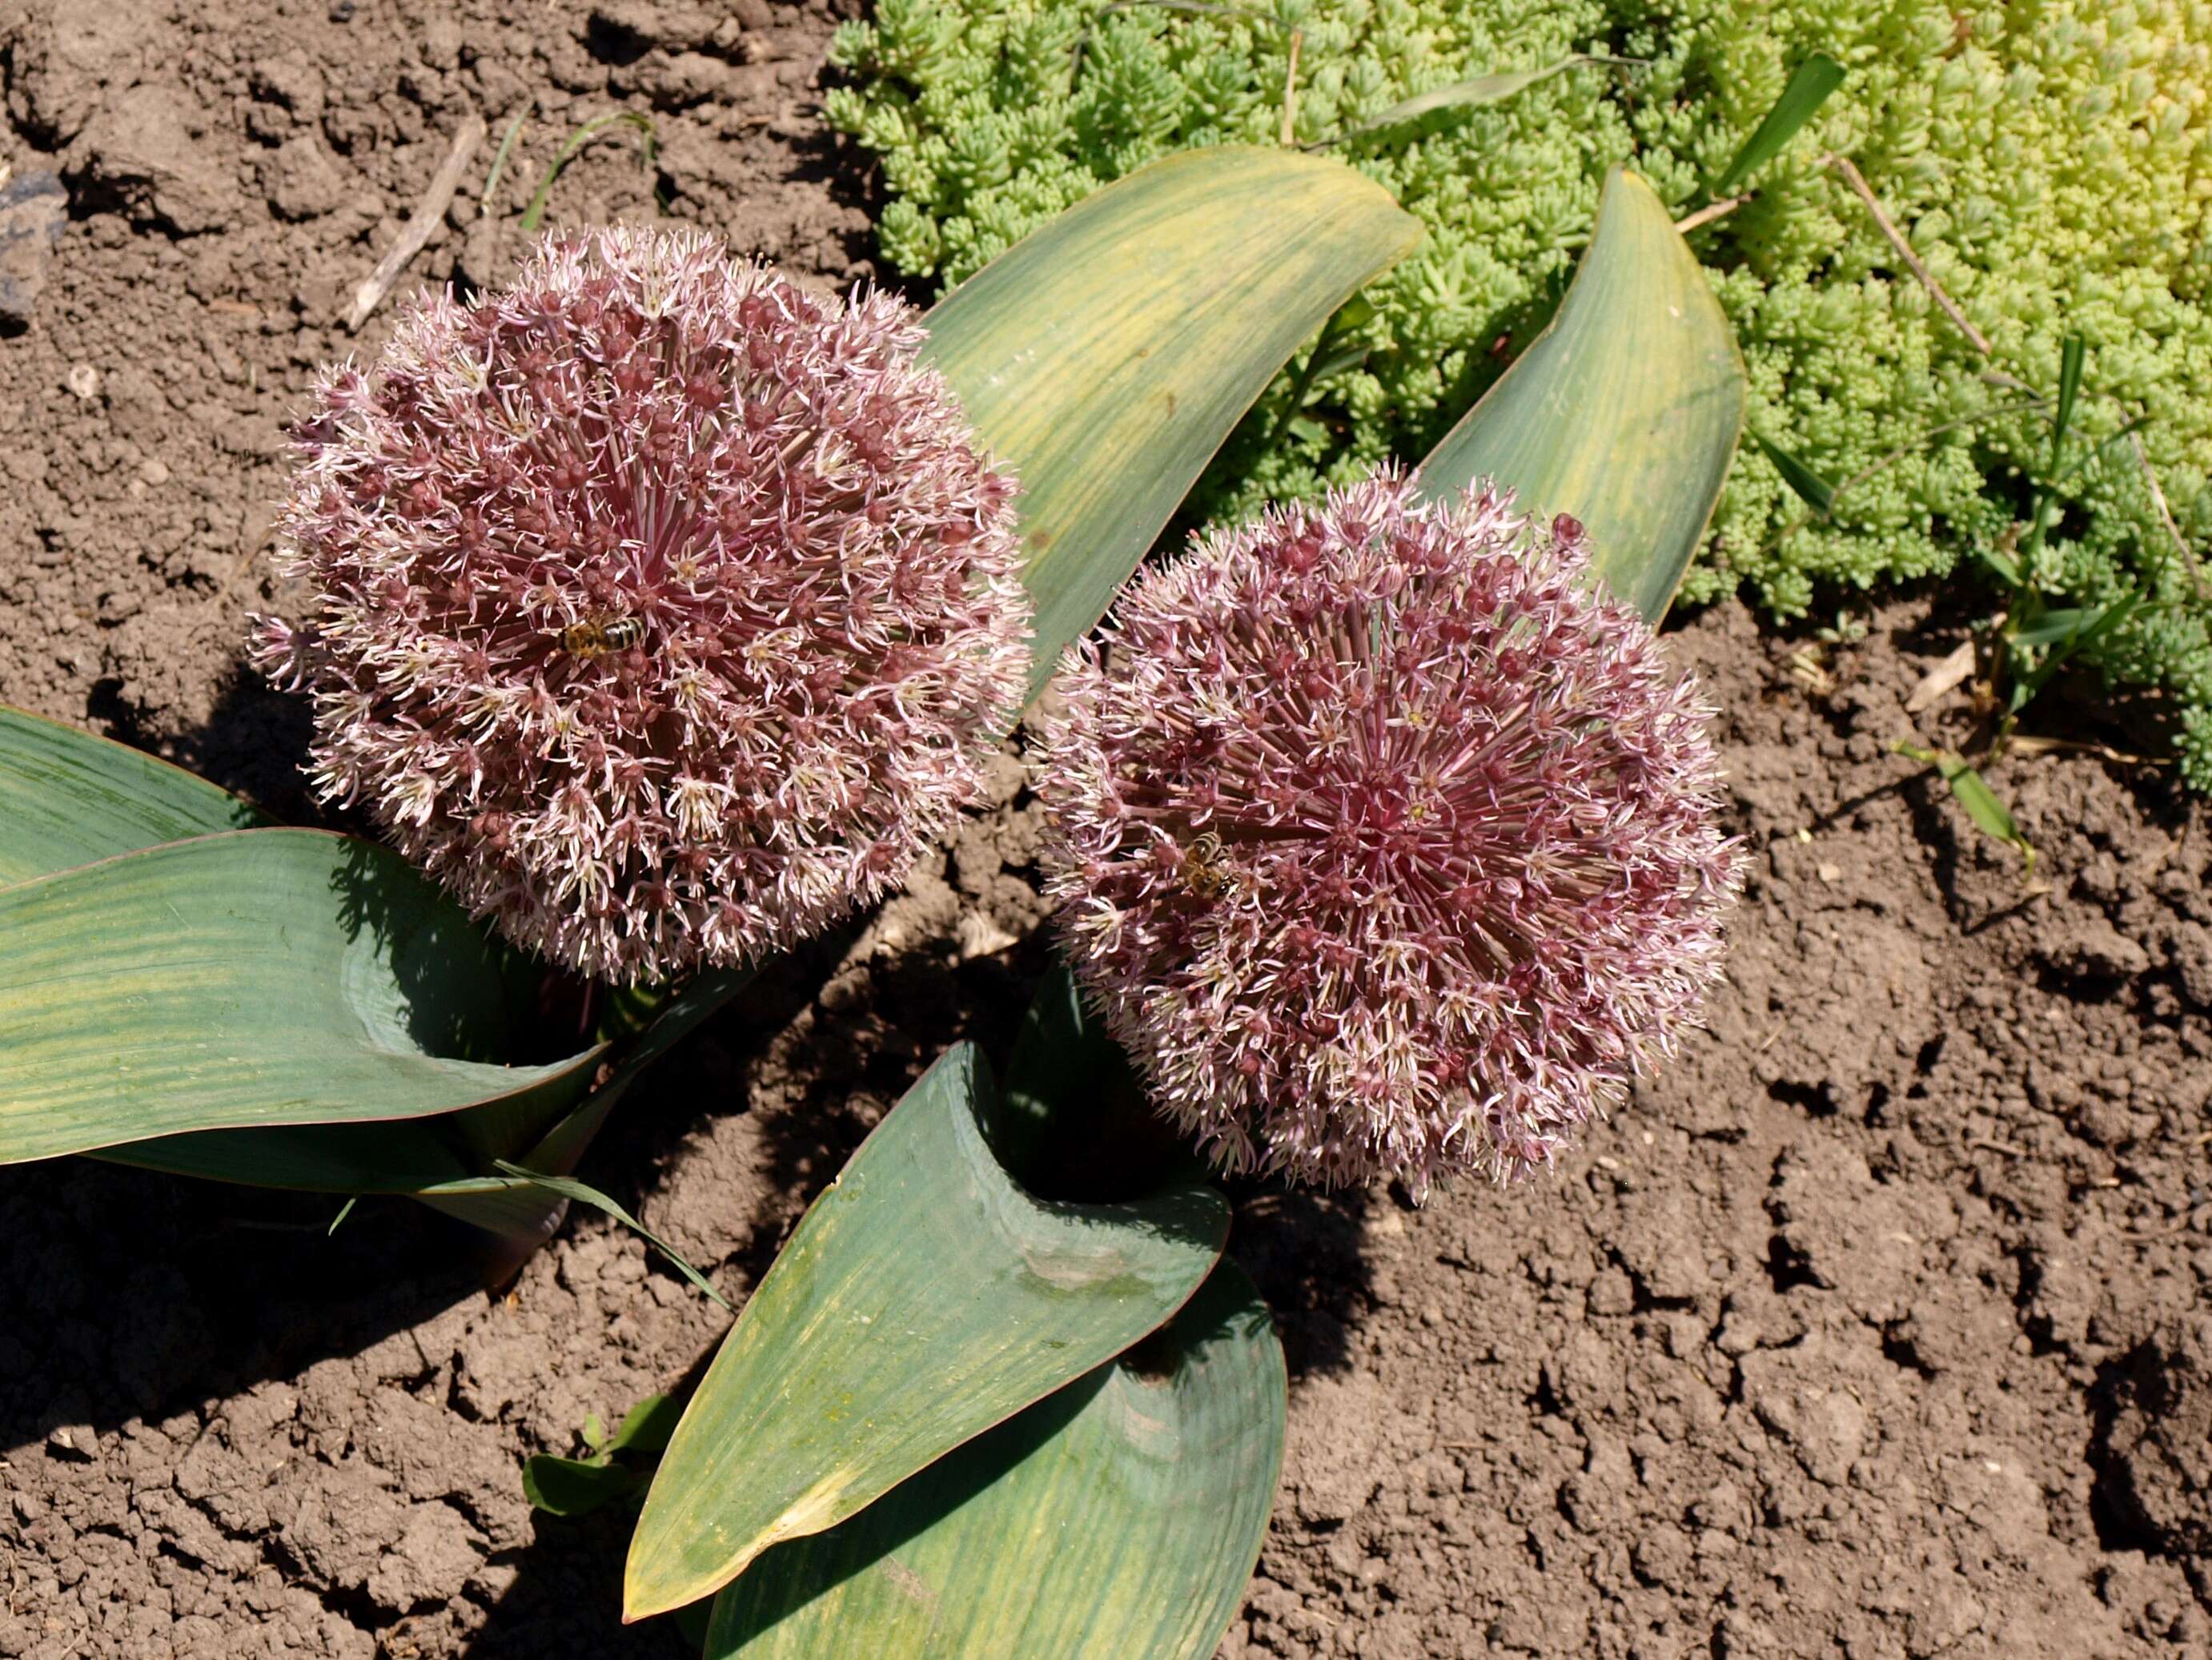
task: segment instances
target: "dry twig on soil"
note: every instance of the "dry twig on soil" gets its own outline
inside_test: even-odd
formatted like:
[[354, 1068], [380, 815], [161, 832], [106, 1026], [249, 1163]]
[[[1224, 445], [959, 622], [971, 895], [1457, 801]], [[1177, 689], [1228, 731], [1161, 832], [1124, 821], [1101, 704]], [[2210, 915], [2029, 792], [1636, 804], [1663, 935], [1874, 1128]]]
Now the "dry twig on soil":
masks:
[[471, 112], [455, 134], [446, 158], [396, 242], [358, 289], [346, 321], [349, 331], [356, 331], [385, 297], [404, 267], [430, 239], [458, 189], [463, 172], [487, 131], [483, 118]]

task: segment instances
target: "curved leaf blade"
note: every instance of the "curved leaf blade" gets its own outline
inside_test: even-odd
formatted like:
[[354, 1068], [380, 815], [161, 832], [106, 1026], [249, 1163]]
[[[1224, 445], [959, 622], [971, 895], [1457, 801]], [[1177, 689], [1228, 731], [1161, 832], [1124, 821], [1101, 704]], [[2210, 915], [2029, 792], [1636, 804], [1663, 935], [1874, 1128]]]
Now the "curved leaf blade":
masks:
[[164, 842], [223, 831], [256, 827], [266, 822], [250, 805], [193, 775], [137, 750], [12, 708], [0, 707], [0, 887]]
[[1440, 497], [1486, 477], [1515, 489], [1527, 511], [1571, 514], [1587, 527], [1595, 569], [1615, 594], [1655, 623], [1663, 615], [1703, 535], [1729, 469], [1742, 424], [1748, 385], [1734, 336], [1698, 264], [1655, 192], [1637, 175], [1615, 167], [1605, 185], [1593, 239], [1553, 322], [1421, 465], [1420, 477], [1428, 494]]
[[1032, 699], [1054, 672], [1061, 650], [1091, 628], [1171, 517], [1209, 459], [1283, 363], [1354, 291], [1415, 246], [1421, 229], [1381, 188], [1338, 161], [1276, 149], [1221, 146], [1167, 156], [1084, 199], [963, 282], [929, 313], [925, 356], [947, 377], [971, 423], [1018, 478], [1036, 635], [1029, 695]]
[[43, 1158], [189, 1131], [422, 1117], [532, 1090], [582, 1091], [599, 1058], [595, 1049], [550, 1066], [511, 1068], [477, 1058], [505, 1051], [505, 1004], [490, 946], [461, 911], [386, 848], [320, 831], [259, 829], [169, 843], [0, 889], [0, 1163]]
[[971, 1045], [943, 1056], [883, 1122], [808, 1213], [724, 1343], [670, 1444], [631, 1543], [625, 1584], [625, 1619], [636, 1620], [698, 1600], [732, 1579], [769, 1545], [836, 1525], [945, 1454], [1102, 1363], [1158, 1325], [1196, 1289], [1217, 1259], [1228, 1223], [1226, 1202], [1207, 1188], [1182, 1189], [1138, 1204], [1088, 1207], [1040, 1201], [1019, 1188], [992, 1154], [979, 1122], [980, 1095], [989, 1085]]
[[848, 1653], [885, 1660], [967, 1655], [1094, 1655], [1196, 1660], [1211, 1654], [1241, 1602], [1263, 1541], [1284, 1447], [1285, 1374], [1282, 1353], [1256, 1290], [1225, 1261], [1164, 1332], [944, 1458], [834, 1530], [777, 1547], [718, 1596], [704, 1651], [707, 1660], [801, 1660]]

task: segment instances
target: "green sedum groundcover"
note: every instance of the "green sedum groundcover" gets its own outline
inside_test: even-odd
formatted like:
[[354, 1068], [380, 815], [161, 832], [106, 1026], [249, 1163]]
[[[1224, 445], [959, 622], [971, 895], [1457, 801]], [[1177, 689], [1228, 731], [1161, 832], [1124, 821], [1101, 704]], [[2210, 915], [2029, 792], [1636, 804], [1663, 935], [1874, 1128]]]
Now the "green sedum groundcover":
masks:
[[[884, 0], [869, 22], [847, 25], [835, 50], [854, 79], [829, 97], [830, 121], [881, 154], [890, 198], [879, 227], [886, 258], [912, 277], [952, 283], [1073, 200], [1167, 150], [1229, 142], [1279, 143], [1293, 30], [1299, 47], [1292, 137], [1346, 156], [1427, 223], [1427, 240], [1278, 380], [1208, 474], [1199, 502], [1212, 515], [1352, 477], [1382, 455], [1421, 456], [1540, 327], [1565, 283], [1610, 162], [1630, 158], [1678, 213], [1692, 210], [1807, 55], [1830, 52], [1850, 76], [1742, 206], [1692, 236], [1743, 346], [1753, 388], [1747, 429], [1842, 489], [1832, 515], [1814, 514], [1753, 445], [1741, 454], [1684, 595], [1695, 601], [1738, 589], [1782, 617], [1836, 603], [1853, 590], [1965, 569], [2027, 509], [2020, 463], [2045, 453], [2063, 339], [2079, 331], [2090, 347], [2075, 459], [2039, 576], [2050, 591], [2092, 604], [2138, 588], [2150, 602], [2093, 654], [2107, 674], [2173, 694], [2186, 775], [2212, 788], [2212, 597], [2191, 550], [2212, 539], [2212, 233], [2205, 211], [2212, 175], [2212, 9], [2173, 0], [2064, 0], [1978, 7], [1946, 0], [1259, 0], [1250, 6], [1089, 0]], [[1826, 156], [1849, 155], [1914, 250], [1991, 348], [1987, 357], [1941, 311]], [[1362, 132], [1396, 103], [1476, 77], [1557, 68], [1506, 97], [1467, 99]]]

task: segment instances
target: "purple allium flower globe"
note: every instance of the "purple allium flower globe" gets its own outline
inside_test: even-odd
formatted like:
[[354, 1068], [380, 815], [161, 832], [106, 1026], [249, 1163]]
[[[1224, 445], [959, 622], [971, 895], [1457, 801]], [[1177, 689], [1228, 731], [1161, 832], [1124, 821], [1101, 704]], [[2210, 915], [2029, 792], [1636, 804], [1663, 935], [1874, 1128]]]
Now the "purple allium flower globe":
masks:
[[824, 301], [696, 233], [615, 228], [544, 244], [508, 289], [467, 306], [442, 295], [414, 308], [374, 364], [327, 371], [296, 434], [300, 462], [283, 520], [289, 572], [312, 585], [315, 608], [301, 628], [260, 619], [256, 656], [272, 678], [313, 695], [315, 783], [326, 800], [362, 803], [401, 851], [518, 942], [587, 974], [627, 981], [757, 959], [886, 889], [980, 789], [983, 762], [1020, 701], [1027, 628], [1010, 483], [986, 461], [939, 375], [917, 364], [918, 319], [890, 295]]
[[1410, 480], [1389, 474], [1205, 538], [1126, 591], [1103, 636], [1070, 657], [1060, 709], [1045, 718], [1038, 777], [1048, 821], [1049, 884], [1073, 965], [1167, 1113], [1230, 1170], [1258, 1168], [1326, 1185], [1402, 1177], [1417, 1194], [1450, 1173], [1519, 1174], [1542, 1165], [1647, 1062], [1668, 1053], [1719, 970], [1722, 919], [1738, 884], [1738, 851], [1716, 824], [1718, 775], [1699, 696], [1635, 612], [1595, 593], [1577, 526], [1567, 518], [1532, 536], [1508, 496], [1487, 490], [1442, 507], [1419, 504]]

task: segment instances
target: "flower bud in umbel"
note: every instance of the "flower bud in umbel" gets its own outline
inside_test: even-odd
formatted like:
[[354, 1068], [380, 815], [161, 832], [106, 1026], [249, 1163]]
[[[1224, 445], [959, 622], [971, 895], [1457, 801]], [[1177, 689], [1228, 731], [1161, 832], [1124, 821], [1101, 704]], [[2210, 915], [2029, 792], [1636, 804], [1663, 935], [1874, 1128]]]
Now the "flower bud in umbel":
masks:
[[313, 590], [303, 623], [259, 621], [255, 655], [266, 673], [313, 695], [314, 781], [326, 800], [362, 804], [399, 849], [517, 942], [587, 974], [628, 981], [749, 961], [803, 937], [891, 885], [980, 789], [982, 763], [1019, 702], [1026, 659], [1012, 484], [985, 459], [940, 376], [915, 362], [919, 319], [891, 295], [821, 300], [697, 233], [616, 228], [546, 242], [507, 289], [465, 305], [443, 295], [415, 307], [374, 362], [327, 370], [295, 435], [299, 462], [283, 520], [286, 569]]
[[1387, 474], [1235, 530], [1216, 532], [1127, 591], [1103, 637], [1070, 655], [1038, 763], [1050, 876], [1069, 960], [1166, 1112], [1224, 1165], [1332, 1184], [1402, 1177], [1417, 1194], [1455, 1171], [1515, 1175], [1543, 1164], [1643, 1067], [1669, 1052], [1719, 970], [1722, 919], [1738, 885], [1738, 853], [1716, 823], [1718, 777], [1702, 701], [1637, 614], [1597, 593], [1573, 520], [1532, 536], [1508, 496], [1488, 489], [1441, 506], [1419, 504], [1410, 480]]

